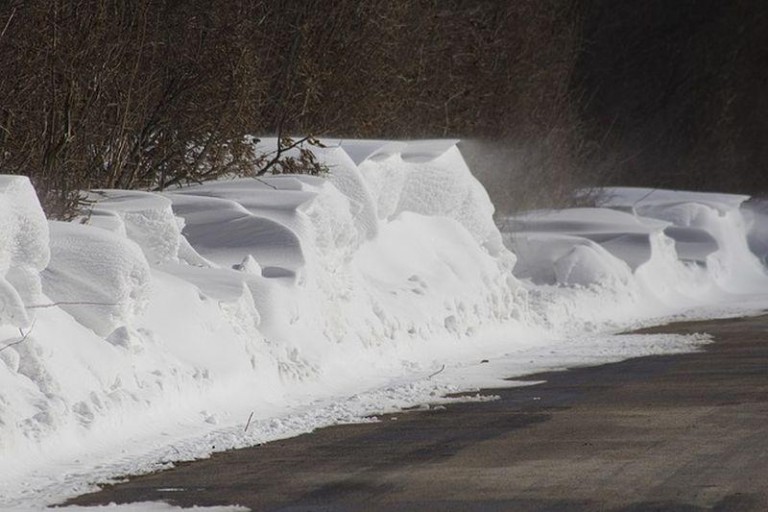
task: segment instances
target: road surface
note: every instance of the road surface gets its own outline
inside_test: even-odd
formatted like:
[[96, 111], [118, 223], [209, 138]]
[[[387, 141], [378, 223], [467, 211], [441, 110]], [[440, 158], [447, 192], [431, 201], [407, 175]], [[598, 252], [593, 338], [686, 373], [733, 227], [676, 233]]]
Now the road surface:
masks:
[[547, 511], [684, 512], [711, 511], [768, 512], [768, 316], [686, 323], [649, 329], [643, 332], [709, 332], [717, 341], [698, 353], [640, 358], [614, 364], [529, 376], [546, 383], [495, 391], [502, 399], [490, 402], [452, 405], [445, 409], [396, 414], [379, 423], [330, 427], [308, 435], [251, 448], [216, 454], [209, 459], [181, 464], [173, 470], [137, 477], [69, 502], [81, 505], [163, 500], [179, 506], [239, 504], [255, 511], [317, 512], [388, 511]]

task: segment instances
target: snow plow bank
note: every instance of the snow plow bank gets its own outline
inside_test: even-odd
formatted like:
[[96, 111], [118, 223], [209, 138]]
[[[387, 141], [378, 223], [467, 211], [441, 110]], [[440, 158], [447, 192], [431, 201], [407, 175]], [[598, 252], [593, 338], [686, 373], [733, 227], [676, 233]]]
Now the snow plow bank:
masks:
[[[161, 193], [117, 190], [88, 191], [93, 207], [71, 223], [47, 221], [26, 177], [0, 176], [0, 449], [0, 506], [50, 502], [126, 471], [148, 471], [166, 463], [305, 432], [330, 423], [361, 420], [375, 412], [413, 405], [479, 384], [452, 381], [450, 370], [494, 354], [521, 353], [516, 375], [541, 366], [535, 349], [556, 346], [590, 334], [612, 344], [610, 333], [681, 314], [704, 316], [754, 311], [768, 305], [768, 279], [764, 265], [768, 219], [759, 208], [744, 209], [747, 196], [617, 188], [604, 191], [605, 204], [598, 208], [526, 212], [494, 222], [494, 209], [483, 186], [473, 176], [454, 141], [340, 141], [312, 151], [330, 170], [328, 177], [288, 175], [223, 180]], [[666, 349], [662, 342], [650, 347], [637, 346], [617, 358]], [[443, 379], [426, 379], [447, 368]]]

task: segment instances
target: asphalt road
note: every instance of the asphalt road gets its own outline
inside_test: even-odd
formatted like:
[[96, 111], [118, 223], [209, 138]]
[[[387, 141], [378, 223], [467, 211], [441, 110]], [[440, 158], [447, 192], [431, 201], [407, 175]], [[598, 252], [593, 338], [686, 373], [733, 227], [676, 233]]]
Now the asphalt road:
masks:
[[163, 500], [179, 506], [241, 504], [255, 511], [327, 512], [368, 511], [594, 511], [639, 512], [662, 511], [768, 511], [768, 317], [685, 323], [650, 329], [645, 332], [709, 332], [717, 339], [701, 353], [641, 358], [614, 364], [530, 376], [530, 380], [547, 380], [544, 384], [494, 391], [502, 400], [450, 406], [446, 409], [398, 414], [379, 423], [333, 427], [288, 440], [219, 454], [160, 473], [137, 477], [69, 502], [83, 505]]

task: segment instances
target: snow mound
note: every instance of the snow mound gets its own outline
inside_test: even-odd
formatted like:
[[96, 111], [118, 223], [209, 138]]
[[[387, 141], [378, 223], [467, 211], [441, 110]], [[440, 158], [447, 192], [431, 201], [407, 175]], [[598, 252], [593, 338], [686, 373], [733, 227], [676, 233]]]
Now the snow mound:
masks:
[[538, 234], [539, 245], [546, 234], [565, 235], [589, 240], [601, 246], [615, 257], [623, 261], [634, 271], [641, 265], [651, 260], [653, 253], [654, 241], [660, 237], [668, 224], [654, 220], [640, 217], [619, 211], [597, 208], [573, 208], [575, 209], [535, 211], [508, 218], [504, 220], [505, 232], [514, 233]]
[[764, 199], [754, 199], [744, 205], [742, 210], [748, 226], [748, 231], [747, 235], [749, 248], [758, 258], [762, 263], [764, 267], [768, 267], [768, 200]]
[[571, 286], [609, 285], [629, 282], [631, 269], [625, 262], [615, 257], [600, 245], [586, 238], [568, 235], [532, 233], [513, 233], [508, 236], [507, 240], [518, 259], [514, 272], [520, 278], [529, 279], [536, 284], [560, 285]]
[[669, 222], [672, 226], [666, 231], [675, 242], [676, 251], [681, 259], [697, 262], [709, 268], [714, 278], [726, 289], [737, 290], [751, 289], [759, 292], [764, 284], [765, 270], [749, 248], [747, 226], [741, 206], [750, 197], [741, 195], [693, 192], [675, 192], [652, 189], [624, 188], [607, 188], [606, 206], [631, 210], [640, 215]]
[[42, 273], [44, 292], [52, 301], [74, 317], [82, 324], [102, 336], [108, 335], [118, 327], [128, 325], [146, 306], [151, 282], [149, 264], [139, 246], [132, 241], [105, 230], [91, 228], [81, 224], [58, 222], [51, 222], [50, 263]]
[[378, 232], [378, 221], [376, 207], [370, 190], [355, 162], [351, 159], [345, 150], [339, 147], [333, 147], [319, 151], [318, 159], [329, 168], [328, 181], [350, 201], [350, 210], [353, 215], [355, 228], [361, 241], [375, 238]]
[[617, 188], [606, 190], [607, 208], [584, 208], [528, 212], [504, 220], [503, 227], [505, 242], [519, 257], [514, 274], [539, 285], [576, 286], [598, 286], [605, 293], [656, 303], [664, 309], [679, 304], [702, 304], [733, 293], [760, 293], [768, 283], [764, 268], [750, 251], [747, 241], [754, 227], [748, 227], [740, 207], [746, 196], [719, 194]]
[[208, 455], [212, 450], [251, 445], [336, 422], [350, 421], [481, 385], [510, 385], [502, 377], [571, 364], [584, 364], [643, 354], [696, 349], [703, 339], [676, 340], [607, 334], [700, 307], [765, 307], [768, 279], [755, 253], [762, 254], [766, 217], [756, 208], [746, 223], [741, 197], [614, 188], [609, 208], [529, 212], [508, 219], [497, 229], [488, 195], [471, 173], [454, 141], [329, 141], [312, 152], [331, 172], [326, 176], [286, 175], [224, 180], [159, 193], [107, 190], [90, 193], [95, 202], [91, 212], [74, 223], [47, 222], [26, 178], [0, 177], [0, 492], [0, 508], [51, 503], [120, 473], [152, 470], [169, 461]]
[[372, 309], [377, 316], [385, 336], [428, 337], [443, 333], [447, 335], [463, 337], [479, 330], [485, 322], [521, 318], [524, 313], [524, 303], [520, 294], [520, 285], [507, 270], [511, 263], [491, 257], [472, 238], [471, 234], [453, 219], [431, 217], [405, 212], [385, 226], [377, 240], [361, 248], [354, 261], [356, 267], [365, 280], [371, 284]]
[[[248, 209], [239, 202], [227, 198], [227, 189], [201, 187], [196, 191], [168, 195], [172, 203], [174, 213], [184, 220], [183, 235], [199, 254], [219, 265], [230, 268], [241, 263], [246, 256], [251, 255], [264, 271], [264, 275], [272, 277], [295, 275], [305, 260], [300, 241], [295, 232], [280, 222]], [[253, 183], [243, 182], [243, 189], [252, 190]], [[308, 198], [302, 194], [300, 204]], [[284, 192], [283, 199], [294, 199], [289, 197]]]
[[494, 209], [484, 188], [472, 175], [457, 147], [453, 145], [443, 151], [428, 151], [435, 148], [430, 144], [421, 145], [414, 144], [401, 147], [399, 153], [387, 153], [385, 157], [366, 160], [360, 164], [360, 169], [370, 186], [377, 208], [379, 219], [391, 220], [401, 213], [407, 211], [429, 216], [441, 216], [456, 220], [471, 233], [473, 237], [491, 253], [498, 254], [502, 249], [501, 237], [492, 219]]
[[[95, 215], [95, 226], [100, 224], [108, 229], [124, 235], [139, 245], [148, 261], [153, 264], [179, 261], [179, 254], [182, 243], [181, 224], [172, 212], [170, 200], [157, 194], [137, 191], [107, 190], [99, 190], [90, 194], [89, 199], [94, 201], [91, 215]], [[91, 219], [85, 219], [86, 223]]]
[[33, 187], [26, 177], [12, 176], [0, 176], [0, 324], [9, 324], [17, 327], [26, 328], [30, 326], [30, 317], [25, 305], [33, 304], [42, 298], [39, 273], [48, 263], [50, 256], [48, 242], [49, 234], [48, 225]]

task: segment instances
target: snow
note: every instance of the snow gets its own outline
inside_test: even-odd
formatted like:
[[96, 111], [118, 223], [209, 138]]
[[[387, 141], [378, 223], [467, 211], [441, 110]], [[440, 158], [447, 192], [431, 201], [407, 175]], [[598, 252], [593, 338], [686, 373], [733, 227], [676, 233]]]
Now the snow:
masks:
[[[375, 421], [375, 415], [416, 405], [449, 403], [448, 393], [517, 385], [505, 379], [534, 372], [656, 354], [697, 350], [710, 340], [705, 334], [688, 336], [617, 334], [623, 331], [672, 319], [746, 314], [768, 306], [766, 263], [768, 224], [765, 203], [741, 196], [641, 189], [609, 189], [604, 207], [530, 212], [493, 222], [493, 206], [453, 141], [330, 141], [313, 151], [331, 170], [329, 177], [282, 176], [225, 180], [159, 193], [112, 190], [91, 191], [92, 210], [72, 223], [46, 221], [27, 178], [0, 175], [0, 475], [0, 509], [37, 510], [127, 473], [144, 472], [225, 449], [247, 446], [294, 435], [339, 422]], [[159, 510], [173, 510], [165, 504], [141, 504]]]
[[414, 145], [415, 149], [409, 152], [406, 146], [401, 153], [390, 154], [362, 162], [359, 167], [366, 180], [370, 183], [379, 218], [383, 220], [392, 220], [404, 211], [413, 212], [428, 216], [440, 216], [454, 219], [470, 232], [476, 240], [495, 256], [501, 251], [501, 238], [492, 218], [494, 209], [484, 188], [471, 174], [455, 143], [446, 149], [445, 145], [429, 141]]
[[638, 215], [669, 222], [672, 226], [666, 232], [673, 241], [679, 258], [697, 261], [707, 267], [721, 287], [737, 292], [748, 290], [760, 293], [764, 288], [765, 268], [758, 256], [750, 250], [750, 239], [754, 242], [756, 237], [750, 235], [742, 205], [750, 197], [741, 195], [689, 192], [676, 193], [653, 189], [613, 188], [608, 190], [608, 207], [631, 208]]
[[[181, 242], [181, 225], [173, 213], [170, 200], [159, 195], [140, 191], [101, 190], [92, 192], [89, 198], [96, 202], [90, 213], [104, 219], [115, 219], [106, 228], [118, 232], [139, 245], [148, 261], [154, 264], [159, 264], [168, 261], [178, 261]], [[94, 222], [89, 222], [93, 225], [99, 225]]]
[[[78, 506], [73, 506], [64, 508], [69, 512], [97, 512], [102, 511], [125, 512], [168, 512], [188, 510], [206, 512], [245, 512], [250, 509], [238, 506], [225, 506], [203, 507], [194, 506], [190, 508], [185, 508], [177, 507], [161, 502], [138, 502], [131, 504], [111, 504], [107, 505], [86, 507]], [[182, 493], [185, 489], [166, 489], [167, 492], [177, 491]]]
[[768, 266], [768, 200], [764, 199], [755, 199], [745, 203], [743, 211], [747, 225], [747, 240], [750, 251], [755, 254], [764, 266]]
[[11, 176], [0, 176], [0, 323], [25, 328], [31, 326], [30, 314], [25, 305], [33, 303], [41, 297], [41, 284], [39, 272], [45, 268], [50, 258], [50, 251], [48, 245], [48, 226], [33, 188], [27, 177]]
[[50, 244], [51, 260], [47, 267], [40, 273], [45, 294], [54, 303], [74, 317], [78, 322], [102, 336], [107, 336], [118, 327], [129, 324], [133, 318], [141, 313], [146, 305], [150, 286], [150, 267], [140, 247], [130, 239], [102, 229], [93, 229], [78, 223], [50, 222], [51, 239]]

